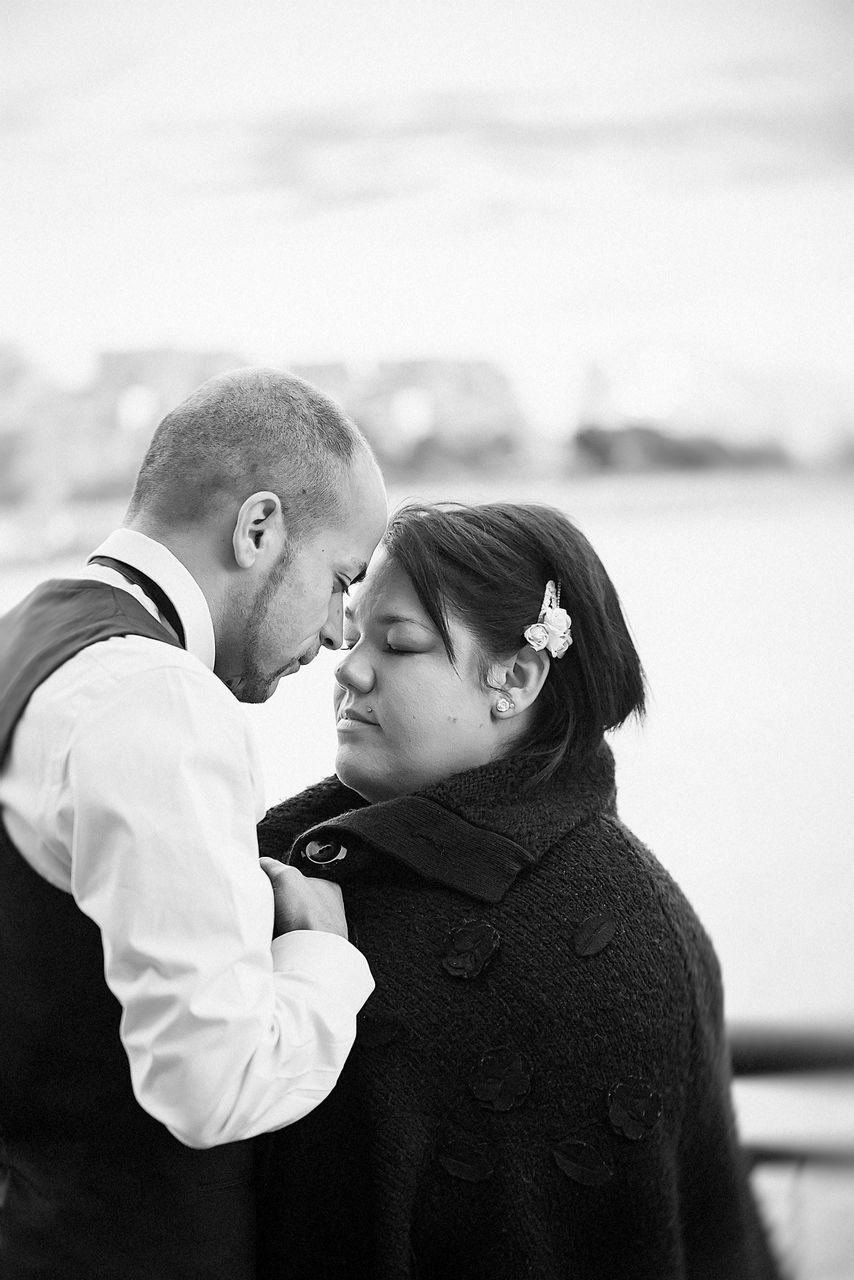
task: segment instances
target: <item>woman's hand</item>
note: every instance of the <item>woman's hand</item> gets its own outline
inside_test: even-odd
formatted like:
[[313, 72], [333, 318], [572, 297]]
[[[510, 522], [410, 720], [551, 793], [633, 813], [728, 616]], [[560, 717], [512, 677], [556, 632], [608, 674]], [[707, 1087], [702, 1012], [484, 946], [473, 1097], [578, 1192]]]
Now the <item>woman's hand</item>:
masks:
[[323, 879], [305, 877], [298, 869], [268, 857], [260, 857], [260, 865], [271, 881], [275, 904], [274, 937], [296, 930], [312, 930], [333, 933], [348, 939], [348, 931], [341, 890], [337, 884]]

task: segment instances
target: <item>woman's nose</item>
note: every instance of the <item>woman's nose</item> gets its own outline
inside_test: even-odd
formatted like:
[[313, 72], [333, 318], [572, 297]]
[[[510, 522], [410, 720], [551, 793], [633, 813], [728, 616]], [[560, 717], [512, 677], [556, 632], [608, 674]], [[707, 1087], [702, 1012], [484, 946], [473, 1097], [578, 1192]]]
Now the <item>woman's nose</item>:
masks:
[[342, 687], [363, 693], [368, 691], [372, 688], [374, 681], [374, 673], [364, 654], [357, 651], [357, 647], [345, 652], [335, 671], [335, 678]]

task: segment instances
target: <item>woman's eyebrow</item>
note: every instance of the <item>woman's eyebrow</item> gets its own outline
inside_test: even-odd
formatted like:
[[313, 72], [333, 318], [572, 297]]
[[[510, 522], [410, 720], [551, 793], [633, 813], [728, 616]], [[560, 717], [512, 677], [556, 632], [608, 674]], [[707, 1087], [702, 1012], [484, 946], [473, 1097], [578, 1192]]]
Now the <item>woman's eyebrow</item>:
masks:
[[404, 614], [385, 614], [376, 619], [379, 625], [384, 626], [388, 626], [397, 623], [402, 623], [414, 625], [426, 630], [431, 630], [432, 628], [430, 623], [412, 616]]
[[[398, 623], [402, 623], [414, 625], [426, 630], [433, 630], [431, 624], [420, 619], [405, 614], [389, 613], [372, 619], [378, 626], [388, 626]], [[350, 605], [345, 603], [344, 616], [346, 620], [351, 622], [355, 621], [355, 609]]]

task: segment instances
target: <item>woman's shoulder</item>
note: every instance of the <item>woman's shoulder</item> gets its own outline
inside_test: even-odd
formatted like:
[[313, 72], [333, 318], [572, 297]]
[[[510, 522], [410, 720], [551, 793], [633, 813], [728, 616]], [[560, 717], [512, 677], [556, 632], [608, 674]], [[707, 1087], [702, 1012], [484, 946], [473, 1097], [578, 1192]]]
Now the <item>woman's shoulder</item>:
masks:
[[665, 1037], [693, 1026], [698, 1017], [721, 1021], [723, 996], [719, 963], [711, 941], [690, 901], [651, 850], [612, 814], [601, 813], [558, 842], [518, 888], [519, 899], [512, 912], [542, 921], [542, 928], [530, 931], [532, 970], [546, 963], [556, 941], [573, 976], [573, 997], [601, 1017], [609, 1008], [625, 1026], [659, 1027]]
[[510, 979], [518, 988], [515, 1015], [544, 1063], [551, 1061], [557, 1071], [571, 1069], [591, 1097], [602, 1084], [636, 1077], [649, 1081], [678, 1108], [697, 1053], [716, 1054], [722, 1040], [722, 990], [715, 952], [688, 899], [650, 850], [611, 814], [601, 813], [575, 828], [518, 881], [493, 921], [503, 940]]
[[616, 814], [600, 816], [601, 837], [608, 854], [609, 877], [618, 889], [622, 889], [635, 905], [638, 921], [644, 928], [651, 915], [662, 921], [681, 960], [690, 970], [699, 964], [712, 968], [718, 974], [718, 963], [712, 943], [694, 906], [673, 876], [645, 843], [620, 821]]
[[363, 798], [343, 784], [336, 775], [332, 775], [271, 807], [258, 826], [259, 851], [262, 855], [282, 859], [287, 856], [295, 839], [310, 827], [365, 805]]

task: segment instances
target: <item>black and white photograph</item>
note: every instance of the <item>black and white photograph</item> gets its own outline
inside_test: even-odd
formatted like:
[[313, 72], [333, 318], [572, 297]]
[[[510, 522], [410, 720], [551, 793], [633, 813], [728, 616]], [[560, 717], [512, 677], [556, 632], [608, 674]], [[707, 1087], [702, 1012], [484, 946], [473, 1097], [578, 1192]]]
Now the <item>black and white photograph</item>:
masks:
[[854, 1280], [854, 9], [844, 0], [251, 0], [0, 0], [0, 1277], [4, 1280]]

